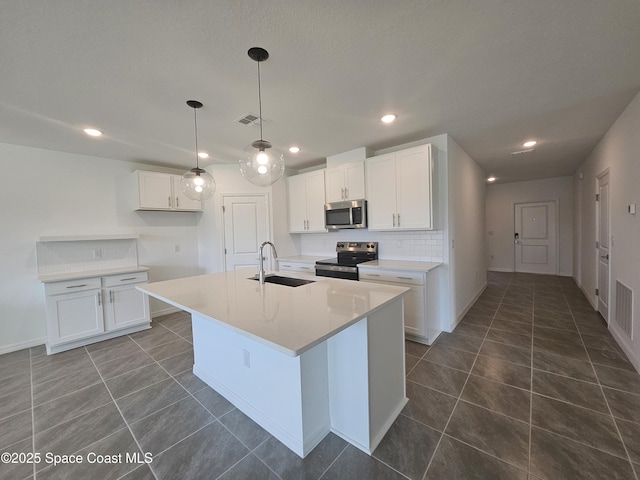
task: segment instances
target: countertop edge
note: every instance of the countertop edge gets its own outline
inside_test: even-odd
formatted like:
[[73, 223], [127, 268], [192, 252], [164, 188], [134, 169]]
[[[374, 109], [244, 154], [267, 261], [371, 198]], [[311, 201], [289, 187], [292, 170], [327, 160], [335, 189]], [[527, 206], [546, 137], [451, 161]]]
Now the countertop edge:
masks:
[[442, 262], [423, 262], [399, 260], [376, 260], [359, 264], [357, 268], [377, 270], [400, 270], [411, 271], [428, 272], [442, 265]]
[[149, 271], [151, 268], [144, 266], [132, 266], [130, 267], [126, 267], [110, 269], [85, 271], [83, 272], [74, 272], [53, 274], [39, 275], [38, 278], [43, 283], [48, 283], [85, 278], [108, 276], [121, 274], [138, 272]]

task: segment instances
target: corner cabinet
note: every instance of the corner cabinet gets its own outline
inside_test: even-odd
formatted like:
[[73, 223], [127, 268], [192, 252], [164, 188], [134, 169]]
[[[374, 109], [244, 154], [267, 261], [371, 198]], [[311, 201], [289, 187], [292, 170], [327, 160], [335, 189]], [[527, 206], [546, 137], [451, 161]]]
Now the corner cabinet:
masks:
[[147, 272], [138, 272], [51, 282], [45, 284], [47, 335], [47, 353], [51, 354], [148, 328], [150, 323], [150, 318], [148, 297], [136, 289], [136, 285], [147, 283]]
[[138, 190], [138, 199], [136, 210], [169, 211], [203, 211], [202, 202], [190, 199], [182, 193], [181, 181], [182, 176], [148, 171], [136, 171], [135, 173]]
[[433, 228], [432, 185], [432, 166], [431, 145], [428, 144], [366, 159], [366, 182], [368, 206], [368, 230], [427, 230]]
[[289, 233], [303, 233], [326, 232], [324, 218], [325, 190], [325, 181], [324, 170], [320, 170], [288, 177], [287, 176], [289, 214]]
[[360, 281], [393, 285], [404, 287], [410, 289], [403, 298], [404, 302], [404, 325], [406, 338], [424, 344], [432, 344], [441, 332], [439, 317], [438, 294], [439, 270], [437, 269], [427, 272], [400, 270], [392, 270], [376, 268], [359, 267], [359, 277]]
[[366, 198], [365, 182], [365, 169], [364, 162], [354, 162], [325, 169], [325, 189], [326, 203], [350, 200], [358, 200]]

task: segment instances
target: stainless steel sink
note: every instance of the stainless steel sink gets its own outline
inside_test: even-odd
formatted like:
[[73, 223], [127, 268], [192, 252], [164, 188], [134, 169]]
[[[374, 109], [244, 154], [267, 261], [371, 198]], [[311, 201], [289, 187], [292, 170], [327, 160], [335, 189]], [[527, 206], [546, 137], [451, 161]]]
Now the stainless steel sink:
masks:
[[[264, 278], [265, 283], [271, 283], [293, 287], [296, 287], [316, 282], [313, 280], [308, 280], [296, 278], [280, 276], [278, 275], [269, 275]], [[255, 277], [250, 277], [250, 279], [255, 280], [260, 280]]]

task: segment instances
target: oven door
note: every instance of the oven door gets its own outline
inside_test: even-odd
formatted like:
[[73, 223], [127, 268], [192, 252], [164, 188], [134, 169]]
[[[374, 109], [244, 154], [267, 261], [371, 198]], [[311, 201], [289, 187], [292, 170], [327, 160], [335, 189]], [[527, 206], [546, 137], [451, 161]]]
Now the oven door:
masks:
[[316, 264], [315, 267], [316, 272], [316, 276], [320, 276], [327, 277], [343, 279], [355, 280], [359, 279], [358, 275], [358, 271], [357, 267], [342, 266], [336, 265], [322, 265]]

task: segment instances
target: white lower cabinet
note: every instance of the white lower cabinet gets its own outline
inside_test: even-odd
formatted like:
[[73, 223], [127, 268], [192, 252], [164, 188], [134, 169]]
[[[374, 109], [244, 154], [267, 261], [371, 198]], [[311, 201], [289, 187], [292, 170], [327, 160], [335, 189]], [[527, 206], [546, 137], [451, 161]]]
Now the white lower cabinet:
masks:
[[404, 295], [404, 327], [407, 338], [422, 343], [431, 344], [441, 331], [440, 327], [437, 294], [437, 275], [435, 271], [423, 272], [366, 268], [359, 267], [359, 280], [405, 287], [411, 289]]
[[314, 263], [287, 261], [283, 260], [278, 262], [278, 270], [282, 272], [287, 271], [291, 272], [304, 273], [308, 274], [315, 275], [315, 261]]
[[124, 274], [45, 283], [47, 332], [47, 354], [55, 353], [143, 329], [149, 327], [150, 319], [148, 297], [135, 289], [136, 285], [147, 283], [147, 272], [135, 272]]

